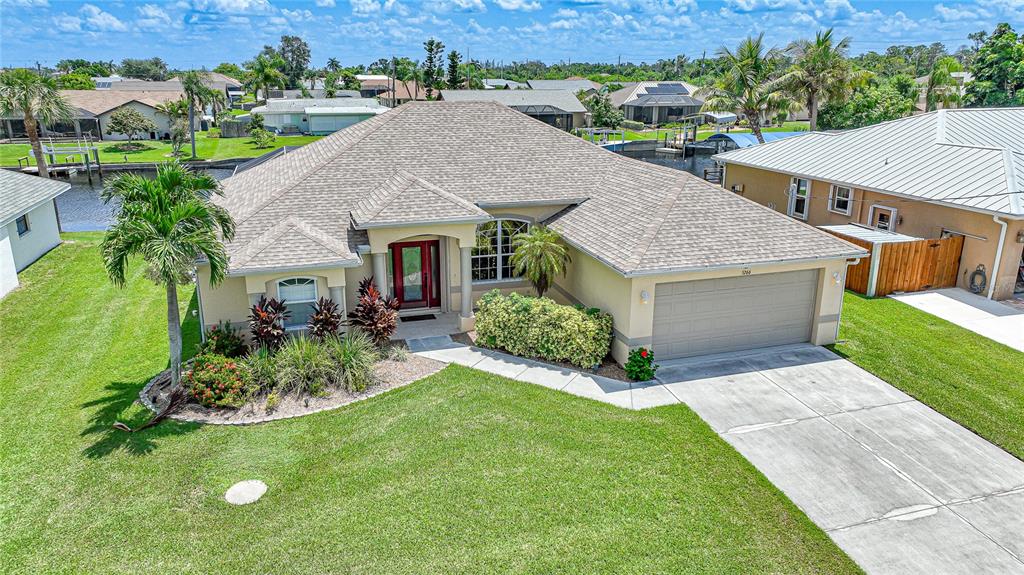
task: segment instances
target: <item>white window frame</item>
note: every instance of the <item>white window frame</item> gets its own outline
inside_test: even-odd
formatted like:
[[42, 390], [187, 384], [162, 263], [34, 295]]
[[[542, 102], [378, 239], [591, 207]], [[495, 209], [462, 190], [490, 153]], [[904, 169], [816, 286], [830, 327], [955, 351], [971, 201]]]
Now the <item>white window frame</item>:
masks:
[[[832, 212], [843, 215], [850, 216], [852, 212], [852, 208], [854, 195], [854, 191], [852, 187], [836, 185], [837, 184], [832, 184], [830, 188], [828, 209]], [[845, 199], [847, 204], [845, 211], [836, 207], [836, 200], [840, 199], [837, 192], [842, 189], [848, 191], [848, 195]]]
[[[287, 306], [290, 303], [307, 303], [312, 304], [318, 301], [319, 295], [317, 282], [316, 278], [307, 276], [295, 276], [293, 277], [283, 278], [276, 280], [277, 294], [279, 301], [284, 299]], [[285, 282], [294, 280], [308, 280], [312, 281], [314, 293], [312, 300], [289, 300], [281, 297], [281, 285]], [[287, 331], [294, 331], [306, 329], [306, 321], [301, 324], [289, 325], [285, 324], [284, 326]]]
[[[15, 219], [16, 232], [17, 231], [19, 237], [22, 237], [28, 234], [32, 231], [32, 226], [27, 213]], [[18, 230], [18, 223], [20, 220], [24, 220], [24, 231]]]
[[[526, 231], [528, 231], [532, 225], [530, 221], [522, 218], [513, 217], [495, 218], [496, 228], [496, 233], [497, 251], [492, 254], [472, 254], [471, 259], [470, 274], [476, 268], [475, 263], [482, 260], [491, 258], [495, 258], [496, 278], [484, 280], [472, 279], [473, 284], [483, 284], [516, 281], [520, 280], [521, 276], [504, 277], [501, 263], [503, 255], [510, 257], [515, 252], [510, 241], [508, 246], [510, 251], [506, 252], [502, 252], [503, 240], [505, 235], [503, 222], [510, 221], [526, 224]], [[480, 226], [477, 226], [476, 237], [476, 242], [479, 242], [479, 236]]]
[[[792, 177], [788, 194], [787, 215], [805, 221], [808, 219], [811, 185], [811, 180], [804, 178]], [[798, 197], [802, 197], [804, 201], [804, 209], [802, 213], [796, 212], [796, 205]], [[806, 183], [805, 192], [803, 196], [798, 196], [799, 184], [801, 181]]]
[[[880, 204], [875, 204], [870, 207], [868, 217], [868, 226], [875, 229], [880, 229], [886, 231], [894, 232], [898, 224], [898, 211], [896, 208]], [[874, 216], [876, 212], [876, 208], [884, 209], [890, 212], [890, 228], [881, 228], [875, 225], [875, 220]]]

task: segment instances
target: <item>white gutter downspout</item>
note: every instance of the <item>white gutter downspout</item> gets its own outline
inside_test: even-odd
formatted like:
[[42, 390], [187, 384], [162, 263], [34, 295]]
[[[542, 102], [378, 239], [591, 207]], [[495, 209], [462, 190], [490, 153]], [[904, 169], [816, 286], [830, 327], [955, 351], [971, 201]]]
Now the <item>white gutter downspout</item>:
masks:
[[1002, 254], [1006, 236], [1008, 225], [1006, 221], [1000, 219], [996, 214], [992, 216], [993, 221], [1001, 226], [1001, 230], [998, 243], [992, 270], [987, 298], [993, 299], [994, 292], [998, 275]]
[[876, 289], [881, 257], [882, 243], [873, 243], [871, 248], [869, 268], [869, 275], [865, 295], [868, 297], [875, 297]]

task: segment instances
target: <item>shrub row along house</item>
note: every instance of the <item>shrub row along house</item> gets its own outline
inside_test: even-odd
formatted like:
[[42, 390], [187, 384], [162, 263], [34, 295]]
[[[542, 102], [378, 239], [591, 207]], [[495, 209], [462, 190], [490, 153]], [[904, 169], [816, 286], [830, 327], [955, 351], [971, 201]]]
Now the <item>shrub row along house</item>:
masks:
[[487, 290], [528, 291], [528, 284], [515, 276], [510, 260], [513, 234], [543, 222], [562, 234], [573, 257], [566, 276], [557, 278], [551, 292], [555, 299], [600, 308], [613, 316], [613, 356], [622, 363], [631, 347], [652, 346], [662, 359], [807, 341], [822, 345], [836, 340], [846, 267], [865, 250], [683, 172], [614, 154], [494, 102], [413, 102], [345, 129], [323, 139], [225, 180], [222, 204], [237, 221], [237, 236], [228, 244], [228, 278], [211, 287], [207, 265], [198, 271], [202, 323], [208, 327], [222, 320], [242, 325], [252, 304], [264, 296], [285, 299], [293, 313], [287, 327], [301, 330], [313, 302], [323, 295], [352, 310], [359, 279], [370, 276], [401, 302], [401, 313], [458, 312], [462, 330], [474, 327], [474, 301]]
[[18, 274], [23, 270], [60, 243], [59, 229], [55, 202], [55, 198], [70, 188], [71, 184], [0, 169], [0, 299], [19, 285]]
[[[950, 258], [950, 283], [969, 289], [973, 280], [976, 290], [990, 298], [1005, 299], [1024, 291], [1021, 269], [1024, 264], [1024, 108], [942, 110], [854, 130], [836, 133], [812, 133], [721, 154], [714, 157], [725, 164], [725, 187], [776, 211], [815, 226], [854, 225], [843, 229], [849, 234], [866, 235], [855, 232], [857, 227], [901, 235], [890, 240], [956, 238], [963, 251]], [[941, 281], [925, 279], [922, 287], [942, 287]], [[923, 243], [929, 249], [940, 248], [940, 242]], [[898, 269], [891, 273], [908, 275], [912, 270]], [[876, 233], [869, 238], [875, 242], [880, 236]]]

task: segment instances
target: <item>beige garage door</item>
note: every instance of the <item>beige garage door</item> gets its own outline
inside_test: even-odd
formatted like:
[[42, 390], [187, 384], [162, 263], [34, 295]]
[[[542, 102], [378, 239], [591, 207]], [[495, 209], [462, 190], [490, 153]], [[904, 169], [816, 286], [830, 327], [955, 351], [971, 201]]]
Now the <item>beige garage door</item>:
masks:
[[656, 284], [655, 294], [655, 315], [653, 331], [653, 348], [658, 359], [667, 359], [750, 349], [809, 341], [816, 297], [817, 270], [743, 276], [706, 280]]

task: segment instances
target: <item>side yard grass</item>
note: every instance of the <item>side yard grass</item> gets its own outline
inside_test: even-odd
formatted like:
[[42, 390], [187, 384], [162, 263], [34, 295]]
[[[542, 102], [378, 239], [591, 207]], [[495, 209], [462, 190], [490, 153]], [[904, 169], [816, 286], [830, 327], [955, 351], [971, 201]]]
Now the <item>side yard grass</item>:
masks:
[[[165, 296], [135, 264], [124, 290], [109, 285], [99, 261], [99, 234], [66, 234], [66, 242], [21, 274], [23, 286], [0, 301], [0, 412], [4, 433], [0, 446], [0, 550], [5, 572], [171, 573], [342, 572], [389, 573], [856, 573], [859, 569], [779, 491], [687, 408], [680, 405], [635, 413], [461, 367], [450, 367], [421, 382], [330, 412], [249, 427], [201, 426], [170, 421], [134, 436], [110, 430], [115, 419], [135, 424], [149, 415], [133, 402], [145, 380], [166, 366]], [[228, 486], [243, 479], [262, 479], [270, 491], [255, 505], [232, 507], [221, 499]], [[187, 348], [197, 341], [195, 318], [186, 310]], [[181, 300], [189, 303], [192, 291], [183, 288]]]
[[[257, 148], [251, 138], [225, 138], [213, 137], [217, 132], [197, 132], [196, 137], [197, 155], [200, 159], [209, 160], [256, 157], [283, 146], [299, 146], [318, 140], [322, 136], [279, 136], [270, 148]], [[138, 162], [143, 163], [162, 162], [171, 159], [171, 144], [165, 141], [145, 140], [136, 142], [145, 148], [129, 151], [122, 151], [118, 147], [126, 142], [104, 140], [98, 142], [101, 163], [124, 163], [127, 156], [127, 162]], [[17, 166], [19, 158], [29, 156], [29, 144], [0, 144], [0, 166]], [[185, 145], [183, 159], [189, 159], [191, 152], [190, 145]], [[57, 158], [58, 162], [63, 162], [65, 158]]]
[[1024, 460], [1024, 354], [946, 321], [890, 298], [870, 299], [851, 292], [846, 292], [839, 342], [834, 349], [855, 363], [1018, 457]]

